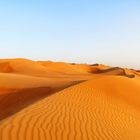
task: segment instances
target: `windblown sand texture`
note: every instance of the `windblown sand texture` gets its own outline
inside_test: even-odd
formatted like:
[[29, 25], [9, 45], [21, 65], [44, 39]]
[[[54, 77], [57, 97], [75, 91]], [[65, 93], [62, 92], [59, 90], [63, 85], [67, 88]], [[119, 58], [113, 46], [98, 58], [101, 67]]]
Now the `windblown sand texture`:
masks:
[[114, 67], [113, 68], [108, 66], [97, 64], [92, 65], [68, 63], [45, 61], [34, 61], [23, 59], [4, 59], [0, 61], [0, 134], [0, 140], [140, 140], [140, 72], [137, 70]]

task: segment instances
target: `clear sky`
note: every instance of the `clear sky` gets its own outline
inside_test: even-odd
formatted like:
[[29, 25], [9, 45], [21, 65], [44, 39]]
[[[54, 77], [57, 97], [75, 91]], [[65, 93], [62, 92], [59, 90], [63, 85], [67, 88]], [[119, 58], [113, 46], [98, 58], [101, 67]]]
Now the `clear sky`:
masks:
[[2, 0], [0, 3], [0, 58], [15, 57], [19, 57], [33, 59], [38, 59], [59, 61], [63, 61], [85, 63], [104, 63], [110, 65], [116, 66], [131, 67], [140, 68], [140, 0]]

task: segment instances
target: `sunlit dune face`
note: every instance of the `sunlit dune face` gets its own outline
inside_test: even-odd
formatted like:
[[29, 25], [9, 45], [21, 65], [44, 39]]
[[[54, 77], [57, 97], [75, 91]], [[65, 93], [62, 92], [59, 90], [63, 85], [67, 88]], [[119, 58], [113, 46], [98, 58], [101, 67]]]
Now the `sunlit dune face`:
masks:
[[140, 74], [138, 70], [116, 67], [112, 67], [100, 64], [96, 64], [90, 65], [86, 64], [82, 64], [45, 61], [35, 61], [24, 59], [4, 59], [0, 61], [0, 136], [0, 140], [74, 140], [140, 140], [140, 134], [139, 132], [140, 128]]

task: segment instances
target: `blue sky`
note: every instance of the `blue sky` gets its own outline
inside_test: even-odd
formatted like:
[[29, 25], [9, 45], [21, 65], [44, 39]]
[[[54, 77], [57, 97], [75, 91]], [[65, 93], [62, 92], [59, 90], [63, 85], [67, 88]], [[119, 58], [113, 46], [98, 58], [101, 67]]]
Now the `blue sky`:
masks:
[[140, 68], [140, 1], [138, 0], [19, 0], [5, 0], [0, 2], [0, 58], [15, 57], [21, 57], [38, 60], [39, 59], [46, 60], [63, 61], [83, 63], [104, 63], [109, 65], [118, 66]]

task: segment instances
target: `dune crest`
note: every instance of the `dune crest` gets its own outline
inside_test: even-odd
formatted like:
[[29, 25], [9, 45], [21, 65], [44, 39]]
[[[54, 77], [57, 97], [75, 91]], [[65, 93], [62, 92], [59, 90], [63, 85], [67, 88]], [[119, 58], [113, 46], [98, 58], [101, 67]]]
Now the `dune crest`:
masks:
[[[140, 112], [136, 110], [133, 106], [133, 104], [129, 104], [125, 102], [121, 99], [114, 97], [117, 95], [110, 95], [112, 94], [107, 92], [102, 88], [98, 88], [94, 89], [93, 85], [96, 80], [92, 80], [66, 89], [54, 95], [44, 99], [39, 102], [34, 104], [31, 106], [26, 108], [12, 117], [6, 120], [4, 120], [0, 126], [2, 139], [20, 140], [29, 139], [33, 139], [35, 140], [40, 139], [44, 139], [54, 140], [58, 139], [65, 140], [71, 139], [76, 140], [82, 139], [87, 140], [100, 140], [104, 139], [111, 140], [113, 139], [118, 140], [138, 140], [140, 137], [139, 128], [140, 130]], [[136, 92], [135, 88], [132, 89]], [[120, 80], [123, 81], [125, 78]], [[19, 132], [17, 130], [20, 128]], [[111, 83], [110, 79], [108, 79]]]
[[4, 59], [0, 60], [0, 114], [0, 140], [140, 140], [140, 134], [139, 132], [140, 128], [140, 73], [138, 70], [116, 67], [112, 67], [100, 64], [92, 64], [94, 65], [58, 62], [44, 61], [35, 61], [17, 58], [19, 59]]

